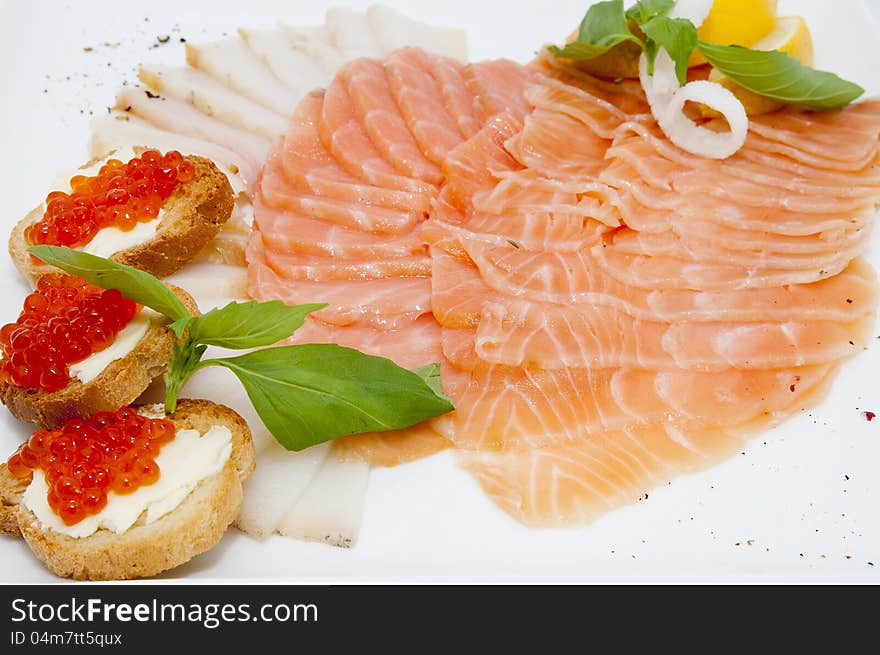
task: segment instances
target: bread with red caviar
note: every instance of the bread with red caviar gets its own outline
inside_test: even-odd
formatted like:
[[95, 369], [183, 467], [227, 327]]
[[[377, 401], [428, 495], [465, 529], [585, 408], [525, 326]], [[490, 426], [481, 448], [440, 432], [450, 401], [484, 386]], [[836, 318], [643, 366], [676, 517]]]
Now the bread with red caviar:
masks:
[[[156, 318], [130, 353], [109, 363], [91, 382], [83, 383], [74, 376], [64, 388], [57, 391], [48, 391], [41, 388], [27, 388], [17, 386], [10, 381], [0, 380], [0, 400], [17, 419], [48, 429], [55, 429], [74, 417], [87, 416], [100, 411], [113, 411], [136, 400], [152, 381], [166, 370], [177, 338], [168, 326], [168, 318], [156, 314]], [[198, 314], [198, 307], [190, 295], [181, 289], [168, 285], [193, 315]]]
[[[195, 173], [191, 180], [179, 184], [161, 206], [164, 213], [154, 235], [149, 241], [112, 254], [110, 259], [145, 271], [160, 278], [173, 274], [204, 248], [218, 233], [233, 211], [234, 195], [228, 179], [212, 161], [202, 157], [191, 155], [185, 158], [192, 163]], [[43, 218], [45, 207], [40, 205], [27, 214], [12, 230], [8, 246], [10, 255], [17, 269], [33, 284], [44, 273], [57, 269], [36, 260], [28, 254], [27, 229]], [[93, 160], [82, 167], [86, 168], [97, 162]], [[144, 152], [146, 148], [136, 148], [135, 152]]]
[[[177, 429], [194, 429], [203, 434], [214, 425], [227, 426], [232, 434], [231, 454], [221, 470], [200, 482], [175, 509], [149, 525], [140, 520], [121, 535], [101, 528], [88, 537], [76, 538], [46, 528], [28, 507], [20, 502], [31, 478], [17, 479], [10, 474], [5, 464], [0, 467], [0, 527], [5, 533], [23, 536], [35, 556], [57, 575], [82, 580], [102, 580], [150, 577], [180, 565], [213, 547], [237, 517], [242, 503], [243, 485], [255, 468], [255, 453], [249, 429], [243, 418], [227, 407], [205, 400], [181, 399], [175, 412], [169, 417]], [[140, 408], [145, 414], [162, 413], [161, 405]]]

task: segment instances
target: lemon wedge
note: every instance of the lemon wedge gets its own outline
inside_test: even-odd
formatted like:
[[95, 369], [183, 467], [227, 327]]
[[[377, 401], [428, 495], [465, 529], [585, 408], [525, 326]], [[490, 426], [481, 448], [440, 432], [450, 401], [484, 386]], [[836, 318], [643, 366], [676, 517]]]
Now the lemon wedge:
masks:
[[750, 46], [768, 35], [774, 28], [777, 0], [715, 0], [707, 17], [698, 30], [698, 36], [703, 41], [725, 45], [733, 44]]
[[[799, 16], [781, 17], [776, 19], [774, 29], [766, 36], [749, 47], [755, 50], [779, 50], [793, 57], [805, 65], [813, 65], [813, 44], [810, 32], [803, 18]], [[757, 115], [774, 111], [785, 104], [774, 99], [759, 95], [742, 87], [714, 68], [709, 75], [709, 81], [716, 82], [731, 90], [742, 103], [748, 115]], [[714, 115], [708, 111], [703, 113], [708, 116]]]
[[[749, 47], [769, 34], [774, 29], [777, 0], [715, 0], [709, 14], [698, 30], [698, 38], [702, 41], [724, 45], [740, 45]], [[699, 51], [695, 50], [689, 60], [689, 67], [707, 64], [706, 60]]]
[[812, 65], [814, 55], [812, 38], [805, 20], [800, 16], [776, 18], [774, 29], [767, 36], [753, 44], [751, 48], [757, 50], [779, 50], [797, 59], [805, 65]]

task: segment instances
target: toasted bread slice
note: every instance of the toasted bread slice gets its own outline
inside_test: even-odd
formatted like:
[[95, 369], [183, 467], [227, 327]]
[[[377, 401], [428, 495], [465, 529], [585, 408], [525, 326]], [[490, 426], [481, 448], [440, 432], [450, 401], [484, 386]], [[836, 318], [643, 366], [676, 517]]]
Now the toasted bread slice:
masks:
[[[138, 268], [158, 277], [171, 275], [191, 259], [214, 238], [231, 215], [234, 203], [233, 191], [225, 174], [210, 160], [197, 156], [188, 156], [196, 171], [193, 180], [179, 185], [163, 205], [164, 215], [153, 238], [147, 242], [113, 254], [110, 258], [117, 262]], [[8, 249], [15, 266], [33, 285], [43, 273], [58, 270], [34, 259], [27, 251], [28, 245], [25, 238], [26, 228], [42, 219], [44, 206], [40, 205], [27, 214], [14, 228], [9, 239]]]
[[[110, 363], [96, 378], [85, 384], [74, 377], [62, 390], [50, 392], [37, 388], [22, 388], [7, 382], [0, 382], [0, 399], [16, 418], [49, 429], [57, 428], [71, 418], [87, 416], [100, 411], [113, 411], [135, 401], [154, 379], [166, 370], [177, 338], [168, 326], [168, 320], [164, 318], [151, 326], [129, 354]], [[198, 314], [198, 309], [194, 300], [182, 289], [169, 286], [193, 315]]]
[[[34, 514], [20, 500], [30, 480], [19, 480], [10, 475], [4, 464], [0, 468], [0, 529], [9, 534], [23, 536], [34, 554], [59, 576], [83, 580], [127, 579], [152, 576], [181, 564], [215, 546], [241, 509], [244, 482], [251, 474], [255, 465], [255, 451], [246, 421], [228, 407], [205, 400], [180, 399], [175, 413], [169, 417], [179, 429], [195, 429], [204, 434], [212, 425], [225, 425], [232, 433], [232, 450], [229, 460], [219, 472], [204, 480], [172, 511], [151, 524], [137, 523], [121, 535], [102, 529], [87, 537], [74, 538], [44, 527]], [[145, 406], [146, 411], [161, 411], [161, 406]]]
[[15, 477], [9, 472], [6, 462], [4, 460], [0, 465], [0, 533], [16, 537], [21, 536], [17, 518], [19, 506], [22, 496], [30, 482], [30, 478], [23, 479]]

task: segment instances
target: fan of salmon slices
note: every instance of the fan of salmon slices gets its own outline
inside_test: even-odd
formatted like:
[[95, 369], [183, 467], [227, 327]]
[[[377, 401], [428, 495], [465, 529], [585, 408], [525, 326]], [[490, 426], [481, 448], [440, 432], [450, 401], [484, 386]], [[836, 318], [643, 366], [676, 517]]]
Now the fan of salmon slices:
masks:
[[[314, 89], [328, 86], [342, 63], [361, 57], [380, 57], [402, 46], [415, 45], [462, 61], [467, 57], [464, 31], [425, 25], [378, 4], [362, 12], [341, 8], [329, 9], [322, 25], [300, 27], [282, 23], [275, 29], [238, 29], [238, 35], [209, 43], [187, 45], [187, 66], [144, 65], [138, 70], [142, 86], [123, 86], [117, 94], [115, 110], [92, 123], [90, 149], [93, 156], [137, 145], [196, 154], [212, 159], [227, 174], [236, 195], [235, 211], [218, 236], [201, 254], [167, 281], [189, 290], [203, 311], [232, 299], [247, 298], [245, 250], [254, 211], [254, 194], [274, 141], [285, 134], [298, 103]], [[299, 453], [285, 451], [267, 432], [237, 380], [223, 371], [202, 371], [193, 376], [181, 395], [210, 398], [234, 408], [249, 421], [258, 453], [258, 470], [248, 482], [238, 527], [259, 539], [275, 533], [348, 547], [357, 540], [370, 466], [365, 462], [328, 456], [330, 445], [320, 445]], [[337, 237], [317, 220], [294, 234], [277, 233], [279, 240], [297, 241], [317, 254]], [[349, 341], [315, 324], [304, 327], [317, 340]], [[423, 332], [426, 343], [439, 344], [439, 327], [435, 323]], [[430, 266], [424, 254], [413, 270], [429, 276]], [[164, 391], [155, 387], [144, 400], [161, 402]], [[425, 429], [431, 449], [437, 435]], [[367, 340], [375, 335], [363, 335], [363, 346], [370, 351]], [[416, 234], [414, 252], [421, 248]]]
[[549, 526], [588, 522], [683, 473], [704, 468], [738, 451], [749, 437], [819, 402], [841, 363], [864, 347], [872, 332], [879, 294], [873, 270], [862, 259], [880, 193], [877, 163], [880, 103], [871, 101], [820, 115], [789, 109], [753, 119], [746, 146], [728, 160], [706, 160], [677, 149], [660, 133], [637, 83], [608, 84], [563, 68], [543, 56], [526, 67], [504, 60], [468, 64], [407, 47], [378, 60], [362, 59], [345, 65], [327, 87], [302, 100], [282, 141], [271, 152], [256, 191], [254, 229], [247, 248], [249, 291], [255, 298], [328, 302], [295, 340], [333, 341], [390, 357], [406, 367], [442, 360], [444, 388], [457, 404], [455, 413], [395, 434], [355, 435], [335, 442], [335, 454], [380, 465], [400, 464], [450, 446], [496, 504], [522, 523]]
[[[240, 216], [176, 283], [207, 299], [248, 294], [256, 299], [329, 303], [296, 333], [295, 342], [335, 342], [392, 359], [409, 368], [442, 361], [444, 388], [457, 404], [454, 413], [406, 430], [346, 437], [299, 453], [287, 453], [258, 427], [261, 456], [239, 525], [258, 537], [277, 532], [347, 545], [356, 534], [369, 467], [399, 465], [449, 448], [499, 507], [529, 526], [588, 522], [681, 474], [707, 467], [741, 448], [749, 437], [819, 402], [843, 360], [862, 349], [871, 333], [879, 297], [874, 272], [862, 259], [880, 192], [877, 168], [880, 104], [871, 101], [821, 115], [789, 109], [752, 119], [746, 146], [726, 161], [704, 160], [672, 146], [657, 127], [638, 82], [607, 83], [566, 69], [543, 55], [527, 66], [504, 60], [465, 64], [457, 34], [425, 28], [380, 29], [401, 17], [373, 7], [364, 14], [331, 10], [323, 28], [241, 31], [242, 38], [189, 49], [190, 69], [143, 68], [140, 76], [164, 101], [122, 90], [118, 113], [95, 124], [95, 150], [127, 142], [187, 149], [219, 161], [240, 184]], [[224, 390], [213, 372], [195, 376], [188, 391], [226, 402], [260, 425], [241, 393]]]

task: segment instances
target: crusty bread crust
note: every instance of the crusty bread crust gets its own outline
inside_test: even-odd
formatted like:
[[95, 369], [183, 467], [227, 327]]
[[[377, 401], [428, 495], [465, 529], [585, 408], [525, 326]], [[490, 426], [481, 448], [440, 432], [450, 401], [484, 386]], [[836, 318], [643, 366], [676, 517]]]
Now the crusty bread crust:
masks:
[[[50, 570], [60, 576], [83, 580], [127, 579], [152, 576], [181, 564], [214, 546], [237, 516], [241, 507], [243, 494], [242, 485], [253, 470], [255, 462], [254, 448], [246, 422], [230, 408], [207, 401], [182, 399], [171, 418], [179, 429], [196, 429], [203, 433], [213, 425], [226, 425], [233, 434], [231, 458], [218, 473], [199, 484], [178, 507], [152, 524], [137, 524], [121, 535], [103, 529], [87, 537], [78, 539], [44, 528], [34, 514], [24, 505], [17, 504], [12, 511], [4, 509], [0, 514], [0, 525], [5, 525], [11, 513], [22, 535], [37, 558], [44, 562]], [[20, 489], [19, 500], [30, 480], [16, 481], [4, 468], [0, 472], [0, 490], [11, 488], [10, 481], [15, 481]]]
[[[231, 215], [234, 203], [233, 191], [226, 176], [208, 159], [192, 155], [187, 157], [195, 166], [195, 175], [192, 181], [180, 185], [162, 206], [165, 214], [157, 229], [155, 237], [146, 243], [114, 254], [112, 260], [141, 269], [158, 277], [171, 275], [191, 259], [214, 238]], [[8, 245], [9, 253], [17, 269], [34, 285], [42, 274], [58, 269], [33, 259], [27, 251], [25, 232], [28, 227], [42, 218], [44, 208], [40, 205], [27, 214], [12, 230]]]
[[[101, 411], [113, 411], [134, 401], [154, 379], [165, 371], [177, 339], [166, 321], [151, 326], [129, 355], [112, 362], [93, 380], [85, 384], [74, 377], [65, 388], [51, 393], [39, 388], [20, 388], [8, 382], [0, 382], [0, 399], [16, 418], [49, 429], [57, 428], [72, 418], [86, 416]], [[184, 290], [174, 287], [169, 287], [177, 295], [192, 314], [198, 314], [198, 308], [193, 299]]]
[[187, 156], [194, 165], [196, 173], [192, 182], [181, 185], [163, 205], [167, 215], [160, 224], [154, 239], [149, 242], [114, 255], [116, 261], [148, 272], [158, 277], [165, 277], [175, 272], [190, 260], [217, 235], [232, 213], [234, 202], [233, 191], [227, 178], [212, 161], [199, 156]]
[[25, 233], [28, 227], [41, 219], [43, 214], [43, 206], [39, 205], [30, 211], [23, 219], [16, 223], [10, 234], [8, 245], [8, 251], [14, 265], [33, 287], [36, 283], [40, 276], [46, 273], [59, 270], [41, 262], [33, 260], [27, 251], [28, 245], [25, 238]]
[[11, 475], [4, 460], [0, 466], [0, 533], [15, 537], [21, 536], [17, 517], [19, 504], [26, 488], [31, 481], [31, 477], [24, 479], [17, 478]]

